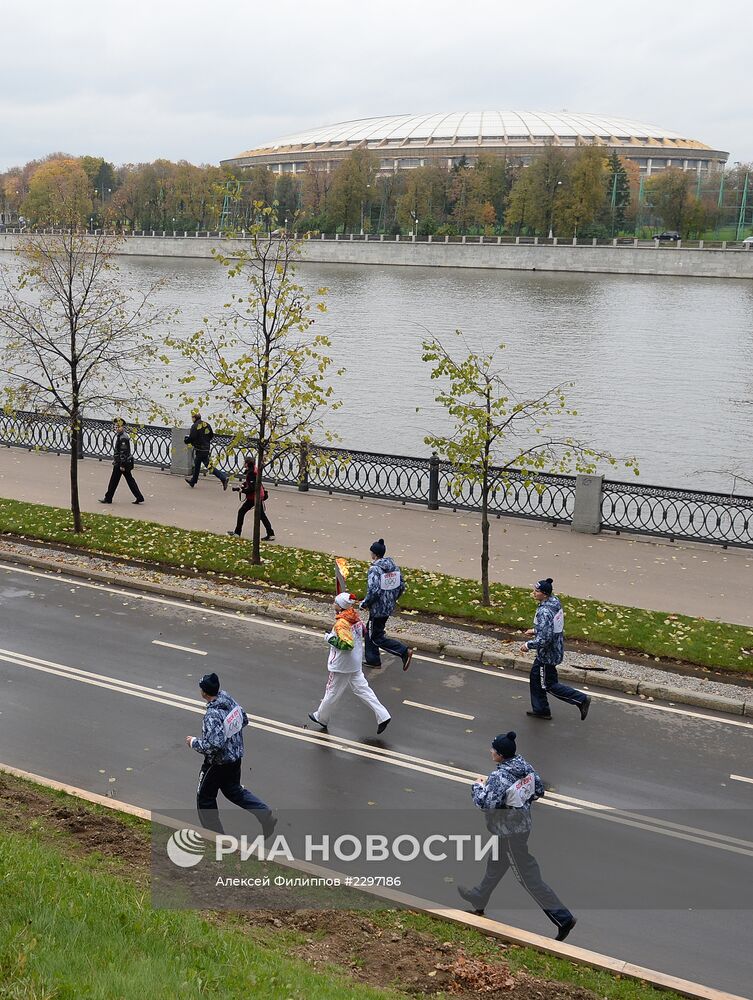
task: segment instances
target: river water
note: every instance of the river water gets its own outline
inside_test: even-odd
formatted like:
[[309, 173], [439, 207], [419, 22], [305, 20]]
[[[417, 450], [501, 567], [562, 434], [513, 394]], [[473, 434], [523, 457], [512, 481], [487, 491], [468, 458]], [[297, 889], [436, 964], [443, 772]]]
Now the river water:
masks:
[[[579, 415], [561, 428], [615, 454], [638, 456], [642, 482], [681, 487], [731, 490], [734, 469], [753, 478], [750, 420], [753, 406], [753, 283], [740, 280], [315, 264], [301, 264], [297, 278], [311, 293], [326, 285], [328, 312], [317, 318], [316, 329], [332, 338], [332, 356], [348, 372], [333, 381], [343, 408], [328, 415], [328, 425], [340, 434], [342, 446], [407, 455], [428, 455], [424, 434], [448, 425], [443, 409], [433, 401], [437, 387], [421, 357], [421, 341], [431, 333], [451, 345], [458, 328], [473, 347], [487, 349], [506, 343], [501, 359], [511, 387], [527, 392], [544, 389], [563, 381], [574, 382], [568, 398]], [[231, 289], [224, 269], [212, 260], [120, 257], [119, 262], [125, 283], [142, 287], [161, 277], [167, 280], [159, 300], [180, 311], [174, 328], [187, 334], [197, 329], [205, 316], [218, 314]], [[611, 478], [630, 478], [630, 474], [611, 472]], [[738, 483], [738, 492], [753, 492]]]

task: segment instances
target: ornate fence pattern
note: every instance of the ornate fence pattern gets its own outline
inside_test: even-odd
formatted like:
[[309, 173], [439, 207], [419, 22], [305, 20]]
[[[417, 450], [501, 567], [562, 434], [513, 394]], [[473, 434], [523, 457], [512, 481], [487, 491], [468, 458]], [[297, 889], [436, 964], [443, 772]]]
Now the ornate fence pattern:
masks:
[[[67, 454], [70, 449], [69, 423], [66, 417], [21, 411], [9, 415], [0, 410], [0, 445]], [[132, 447], [135, 461], [140, 464], [166, 469], [171, 466], [171, 428], [146, 425], [135, 428]], [[113, 454], [113, 434], [111, 421], [84, 418], [81, 438], [80, 457], [110, 459]]]
[[[443, 507], [477, 512], [480, 508], [480, 485], [457, 473], [450, 464], [438, 459], [388, 455], [312, 445], [293, 449], [276, 457], [265, 471], [266, 482], [328, 492], [426, 505], [431, 511]], [[608, 530], [677, 539], [753, 548], [753, 498], [604, 480], [601, 497], [601, 527]], [[491, 494], [490, 515], [528, 518], [556, 524], [570, 524], [575, 511], [576, 477], [541, 474], [532, 479], [512, 470]], [[69, 433], [65, 417], [24, 412], [0, 413], [0, 444], [61, 453], [69, 451]], [[133, 450], [136, 463], [167, 469], [171, 466], [171, 428], [143, 425], [135, 429]], [[108, 460], [112, 456], [113, 436], [110, 421], [84, 419], [81, 456]], [[227, 454], [230, 438], [219, 433], [212, 442], [216, 466], [232, 475], [240, 474], [243, 463], [243, 451]]]
[[602, 527], [613, 530], [703, 542], [713, 542], [736, 546], [753, 547], [753, 497], [735, 496], [699, 491], [687, 491], [639, 484], [604, 481], [602, 491]]
[[[493, 490], [490, 498], [489, 513], [494, 516], [512, 516], [543, 520], [556, 524], [571, 522], [574, 510], [576, 478], [571, 476], [539, 474], [533, 480], [522, 473], [510, 470], [505, 475], [505, 481]], [[479, 484], [458, 476], [449, 463], [439, 463], [439, 484], [438, 497], [440, 505], [456, 509], [479, 511], [481, 504], [481, 488]]]

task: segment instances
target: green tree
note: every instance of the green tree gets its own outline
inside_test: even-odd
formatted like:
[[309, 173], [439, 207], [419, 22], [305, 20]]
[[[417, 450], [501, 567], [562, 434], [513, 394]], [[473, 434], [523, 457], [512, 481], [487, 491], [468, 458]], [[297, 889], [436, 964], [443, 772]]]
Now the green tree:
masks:
[[95, 210], [100, 220], [104, 219], [107, 204], [113, 192], [116, 188], [116, 178], [114, 166], [100, 157], [84, 156], [79, 158], [79, 162], [87, 175], [92, 191]]
[[[578, 413], [567, 404], [568, 384], [560, 384], [529, 397], [520, 395], [508, 386], [496, 352], [475, 352], [456, 331], [464, 343], [460, 355], [456, 357], [436, 338], [424, 340], [422, 360], [432, 365], [431, 379], [443, 381], [445, 387], [434, 397], [447, 411], [454, 424], [449, 434], [430, 434], [423, 440], [452, 463], [455, 488], [469, 481], [479, 488], [481, 504], [481, 565], [482, 605], [490, 606], [489, 573], [489, 504], [495, 495], [511, 487], [514, 470], [523, 475], [525, 484], [532, 485], [537, 471], [593, 473], [599, 460], [616, 466], [618, 460], [607, 452], [596, 450], [573, 438], [556, 434], [553, 424]], [[636, 460], [628, 459], [623, 463], [637, 472]]]
[[277, 226], [285, 226], [286, 218], [288, 221], [288, 227], [292, 227], [298, 210], [300, 191], [300, 186], [291, 174], [282, 174], [277, 178], [274, 196], [277, 203]]
[[207, 410], [210, 405], [217, 408], [217, 418], [231, 435], [228, 452], [248, 449], [250, 440], [255, 451], [257, 468], [252, 555], [252, 563], [260, 563], [260, 492], [264, 469], [275, 457], [310, 441], [313, 430], [320, 427], [325, 411], [340, 407], [326, 378], [333, 360], [324, 352], [331, 346], [327, 336], [312, 335], [313, 310], [325, 311], [324, 289], [319, 289], [315, 303], [295, 280], [295, 265], [302, 246], [284, 233], [277, 240], [266, 236], [273, 209], [258, 203], [253, 210], [263, 220], [251, 230], [249, 246], [232, 259], [216, 253], [216, 258], [240, 289], [232, 294], [222, 317], [186, 339], [167, 337], [165, 342], [190, 362], [190, 372], [181, 378], [181, 404]]
[[496, 218], [499, 222], [504, 219], [507, 203], [514, 177], [514, 171], [511, 163], [505, 158], [488, 154], [484, 154], [479, 157], [476, 169], [476, 198], [482, 204], [492, 204]]
[[73, 158], [50, 159], [37, 167], [30, 179], [28, 193], [21, 207], [24, 215], [32, 224], [44, 226], [61, 225], [74, 229], [86, 226], [92, 210], [92, 190], [89, 179], [81, 164]]
[[327, 211], [327, 200], [331, 182], [331, 174], [323, 170], [317, 170], [312, 167], [308, 167], [300, 178], [301, 190], [301, 209], [306, 218], [321, 218]]
[[427, 220], [432, 220], [435, 226], [446, 218], [446, 204], [448, 172], [435, 166], [417, 168], [402, 172], [401, 180], [402, 192], [396, 200], [395, 214], [402, 227], [412, 232], [417, 219], [419, 224], [419, 231], [425, 231]]
[[483, 203], [483, 195], [479, 197], [478, 175], [476, 170], [463, 156], [462, 161], [450, 170], [448, 188], [448, 205], [451, 218], [460, 233], [466, 233], [473, 227], [481, 225], [481, 210]]
[[562, 193], [556, 208], [555, 218], [557, 235], [577, 237], [578, 232], [583, 226], [597, 221], [603, 213], [606, 194], [607, 163], [603, 149], [597, 146], [590, 146], [580, 149], [571, 157], [566, 180], [563, 186]]
[[530, 168], [531, 172], [532, 216], [533, 228], [538, 235], [546, 236], [550, 233], [554, 234], [554, 223], [563, 194], [568, 174], [568, 155], [562, 150], [554, 146], [550, 146], [534, 160]]
[[525, 229], [533, 226], [534, 206], [533, 177], [530, 167], [524, 167], [519, 173], [511, 188], [505, 215], [505, 226], [518, 235]]
[[364, 148], [357, 148], [338, 165], [333, 175], [329, 198], [329, 213], [343, 233], [359, 229], [363, 218], [369, 214], [374, 180], [377, 168], [377, 160], [373, 153]]
[[713, 216], [713, 209], [704, 203], [703, 199], [695, 197], [691, 197], [685, 213], [682, 236], [686, 237], [695, 238], [701, 238], [703, 234], [707, 229]]
[[648, 178], [645, 187], [647, 203], [661, 219], [665, 228], [682, 233], [691, 201], [691, 177], [687, 172], [674, 168], [669, 168]]
[[25, 409], [65, 415], [70, 447], [70, 503], [75, 533], [83, 530], [78, 487], [78, 461], [83, 411], [93, 414], [115, 410], [122, 414], [157, 413], [147, 395], [149, 362], [157, 353], [150, 331], [157, 323], [164, 324], [166, 316], [150, 305], [156, 285], [140, 293], [120, 287], [116, 279], [119, 241], [111, 237], [87, 236], [73, 231], [57, 235], [33, 234], [23, 239], [18, 252], [23, 269], [15, 284], [2, 277], [4, 294], [0, 302], [0, 374], [7, 378], [3, 403], [8, 410]]
[[608, 170], [606, 178], [606, 194], [605, 205], [601, 220], [602, 224], [609, 228], [611, 236], [625, 229], [631, 202], [631, 188], [630, 179], [625, 163], [615, 150], [608, 157]]

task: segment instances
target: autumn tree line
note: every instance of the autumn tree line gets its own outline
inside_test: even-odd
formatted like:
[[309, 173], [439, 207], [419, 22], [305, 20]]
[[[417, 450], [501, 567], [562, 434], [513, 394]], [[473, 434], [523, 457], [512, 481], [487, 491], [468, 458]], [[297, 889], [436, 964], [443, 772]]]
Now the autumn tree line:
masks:
[[[21, 219], [29, 228], [60, 224], [60, 205], [73, 206], [78, 227], [93, 230], [108, 227], [124, 231], [168, 231], [247, 230], [261, 221], [271, 229], [341, 233], [373, 233], [448, 236], [467, 234], [606, 238], [622, 234], [648, 235], [659, 227], [678, 231], [687, 239], [737, 223], [743, 203], [744, 178], [753, 168], [744, 164], [704, 176], [671, 168], [643, 179], [636, 164], [596, 145], [570, 149], [550, 146], [528, 164], [485, 153], [473, 164], [462, 158], [451, 168], [435, 165], [380, 173], [376, 155], [358, 148], [329, 173], [311, 168], [302, 172], [277, 174], [260, 165], [234, 175], [221, 167], [160, 160], [149, 163], [116, 166], [99, 157], [54, 154], [0, 174], [0, 219], [7, 223]], [[273, 205], [273, 213], [260, 219], [255, 204]], [[747, 218], [753, 213], [753, 182]]]

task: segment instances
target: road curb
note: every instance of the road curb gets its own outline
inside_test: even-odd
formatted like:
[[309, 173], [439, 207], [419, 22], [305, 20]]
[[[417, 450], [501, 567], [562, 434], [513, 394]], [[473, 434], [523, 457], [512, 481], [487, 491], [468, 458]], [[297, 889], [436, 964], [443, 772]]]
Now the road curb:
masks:
[[[693, 1000], [747, 1000], [742, 997], [646, 968], [575, 946], [557, 942], [550, 938], [460, 910], [439, 909], [428, 901], [386, 888], [358, 890], [415, 911], [422, 912], [446, 922], [468, 927], [488, 936], [521, 946], [534, 948], [550, 955], [614, 975], [639, 981], [662, 990], [671, 990]], [[0, 772], [60, 792], [107, 809], [151, 821], [152, 813], [142, 808], [1, 763]], [[294, 863], [279, 860], [274, 863], [287, 868], [331, 876], [336, 873], [303, 862]], [[215, 835], [210, 831], [202, 831], [208, 840]], [[184, 822], [172, 821], [176, 828], [183, 828]], [[159, 822], [167, 826], [166, 818], [159, 816]]]
[[[140, 590], [163, 597], [253, 616], [269, 617], [306, 628], [328, 630], [331, 626], [330, 616], [269, 605], [257, 599], [244, 600], [218, 595], [199, 595], [183, 587], [136, 579], [113, 572], [75, 566], [54, 559], [13, 553], [0, 553], [1, 561], [81, 578], [133, 590]], [[640, 698], [665, 701], [675, 704], [704, 708], [726, 714], [753, 717], [753, 688], [749, 701], [632, 679], [608, 673], [598, 673], [575, 667], [564, 666], [558, 671], [562, 679], [636, 695]], [[443, 643], [404, 631], [400, 638], [415, 650], [442, 658], [446, 656], [484, 665], [529, 674], [533, 662], [508, 654], [486, 651], [478, 647]]]

